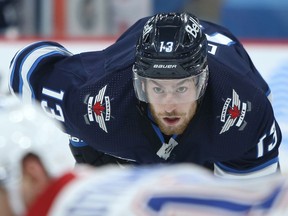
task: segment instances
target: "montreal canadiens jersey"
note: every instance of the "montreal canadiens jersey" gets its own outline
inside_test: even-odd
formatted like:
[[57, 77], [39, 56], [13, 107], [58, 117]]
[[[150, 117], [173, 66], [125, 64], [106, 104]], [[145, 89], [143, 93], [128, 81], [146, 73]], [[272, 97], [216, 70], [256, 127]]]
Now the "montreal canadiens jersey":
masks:
[[[272, 105], [269, 99], [270, 89], [253, 64], [249, 56], [239, 41], [226, 28], [204, 21], [200, 21], [201, 27], [208, 40], [208, 57], [209, 77], [207, 89], [195, 115], [183, 134], [177, 136], [173, 136], [167, 141], [157, 126], [151, 120], [148, 110], [140, 108], [134, 92], [132, 77], [132, 68], [135, 57], [135, 49], [138, 38], [142, 33], [143, 27], [148, 18], [144, 18], [138, 21], [123, 34], [115, 43], [103, 50], [73, 54], [60, 44], [56, 42], [42, 41], [28, 45], [17, 53], [11, 63], [10, 90], [24, 99], [35, 103], [39, 103], [48, 116], [61, 122], [71, 138], [71, 147], [79, 151], [88, 147], [98, 152], [137, 164], [170, 163], [191, 162], [214, 169], [215, 174], [232, 178], [242, 176], [252, 177], [266, 175], [278, 171], [278, 150], [281, 140], [281, 132], [273, 113]], [[83, 158], [94, 157], [90, 150], [83, 153]]]
[[86, 215], [101, 216], [159, 216], [168, 215], [183, 216], [187, 215], [200, 216], [217, 216], [221, 215], [226, 216], [242, 216], [246, 215], [255, 216], [288, 216], [288, 179], [283, 176], [279, 175], [272, 176], [261, 179], [245, 180], [245, 185], [242, 181], [221, 179], [215, 177], [208, 171], [192, 165], [182, 164], [167, 166], [157, 166], [127, 167], [123, 169], [116, 167], [105, 166], [98, 168], [94, 171], [82, 170], [72, 173], [65, 175], [58, 180], [53, 182], [31, 207], [26, 215], [31, 216], [37, 215], [70, 216]]

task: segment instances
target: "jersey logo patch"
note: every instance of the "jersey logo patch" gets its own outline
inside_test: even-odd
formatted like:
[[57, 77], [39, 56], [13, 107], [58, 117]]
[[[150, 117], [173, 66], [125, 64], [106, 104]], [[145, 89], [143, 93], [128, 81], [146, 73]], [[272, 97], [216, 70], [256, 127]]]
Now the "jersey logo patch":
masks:
[[167, 143], [163, 143], [160, 149], [158, 150], [157, 155], [161, 158], [165, 159], [166, 161], [170, 156], [170, 154], [174, 148], [174, 147], [178, 145], [178, 142], [171, 137], [168, 143], [167, 145]]
[[106, 126], [106, 122], [111, 120], [111, 113], [110, 98], [109, 96], [105, 96], [105, 92], [107, 87], [107, 85], [106, 85], [99, 91], [97, 95], [93, 97], [94, 96], [87, 95], [84, 101], [85, 104], [87, 104], [87, 114], [84, 115], [85, 122], [90, 125], [91, 122], [95, 122], [99, 125], [101, 129], [108, 133], [107, 127]]
[[233, 88], [232, 97], [233, 98], [227, 98], [223, 106], [220, 118], [220, 121], [224, 123], [224, 124], [219, 134], [221, 134], [229, 130], [234, 125], [240, 129], [238, 130], [243, 130], [247, 124], [248, 123], [244, 120], [246, 113], [246, 112], [251, 111], [251, 104], [249, 101], [241, 103], [239, 96]]

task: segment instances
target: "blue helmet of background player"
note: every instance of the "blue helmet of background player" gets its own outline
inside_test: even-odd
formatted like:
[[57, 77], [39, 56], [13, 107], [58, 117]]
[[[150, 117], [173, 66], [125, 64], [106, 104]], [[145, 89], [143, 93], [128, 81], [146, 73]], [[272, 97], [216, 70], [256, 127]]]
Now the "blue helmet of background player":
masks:
[[[140, 101], [148, 103], [168, 103], [157, 99], [150, 99], [145, 88], [145, 83], [149, 82], [153, 82], [155, 92], [162, 97], [164, 94], [173, 93], [175, 97], [179, 98], [178, 103], [183, 103], [196, 101], [203, 96], [207, 85], [208, 79], [207, 52], [207, 40], [205, 35], [202, 31], [197, 18], [191, 14], [185, 13], [169, 13], [165, 14], [158, 14], [149, 19], [145, 25], [142, 34], [139, 39], [136, 48], [136, 59], [133, 68], [133, 80], [136, 96]], [[188, 83], [194, 88], [194, 93], [181, 98], [178, 93], [184, 91], [183, 86], [177, 84]], [[177, 83], [173, 83], [174, 87], [166, 88], [166, 84], [170, 84], [172, 80], [177, 80]], [[192, 81], [190, 83], [185, 81]]]

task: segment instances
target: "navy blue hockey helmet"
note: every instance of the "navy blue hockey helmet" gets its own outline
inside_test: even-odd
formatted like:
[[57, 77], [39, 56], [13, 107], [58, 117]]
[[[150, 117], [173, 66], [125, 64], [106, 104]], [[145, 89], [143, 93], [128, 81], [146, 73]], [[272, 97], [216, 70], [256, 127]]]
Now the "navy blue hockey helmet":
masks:
[[[133, 67], [133, 80], [136, 97], [141, 101], [149, 103], [163, 103], [159, 100], [149, 98], [147, 89], [145, 86], [148, 82], [153, 83], [153, 92], [162, 96], [169, 92], [174, 93], [178, 98], [180, 95], [176, 93], [182, 92], [193, 83], [194, 94], [178, 102], [188, 102], [198, 100], [204, 94], [208, 80], [207, 51], [207, 40], [205, 35], [202, 31], [197, 18], [189, 13], [162, 13], [154, 16], [149, 19], [144, 26], [142, 34], [139, 39], [136, 48], [136, 58]], [[174, 87], [166, 88], [166, 84], [170, 85], [172, 80], [176, 80], [177, 84], [173, 83]], [[178, 83], [186, 83], [184, 87]], [[189, 83], [187, 80], [194, 81]]]

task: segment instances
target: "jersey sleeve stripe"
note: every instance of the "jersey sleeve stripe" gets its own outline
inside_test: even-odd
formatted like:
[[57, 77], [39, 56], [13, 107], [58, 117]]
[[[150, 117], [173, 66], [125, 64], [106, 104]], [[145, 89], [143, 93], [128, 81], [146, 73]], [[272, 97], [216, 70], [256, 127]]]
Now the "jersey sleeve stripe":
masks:
[[[65, 55], [64, 53], [57, 51], [44, 50], [48, 48], [48, 47], [45, 47], [45, 48], [39, 52], [43, 52], [43, 53], [39, 58], [37, 53], [34, 54], [36, 55], [31, 54], [27, 60], [24, 63], [21, 69], [20, 70], [21, 72], [19, 86], [19, 93], [21, 96], [21, 93], [24, 100], [26, 99], [28, 100], [34, 98], [35, 98], [35, 96], [33, 88], [30, 84], [30, 79], [33, 74], [38, 72], [35, 70], [42, 60], [48, 57], [54, 56]], [[49, 48], [53, 48], [51, 47], [49, 47]]]
[[64, 56], [73, 55], [63, 47], [53, 42], [39, 42], [26, 47], [22, 51], [18, 52], [12, 61], [10, 67], [10, 85], [9, 87], [12, 92], [17, 93], [23, 96], [23, 99], [31, 100], [31, 98], [34, 98], [34, 92], [30, 84], [30, 80], [32, 75], [38, 71], [35, 70], [42, 60], [48, 57]]
[[[15, 87], [17, 86], [12, 86], [12, 80], [18, 83], [19, 81], [19, 76], [16, 76], [14, 75], [15, 71], [19, 71], [19, 68], [22, 62], [26, 57], [28, 55], [36, 49], [40, 47], [45, 46], [51, 45], [55, 46], [58, 44], [54, 42], [46, 42], [42, 41], [40, 42], [33, 43], [29, 45], [28, 45], [22, 49], [17, 52], [13, 58], [10, 64], [10, 75], [11, 73], [10, 80], [10, 86]], [[63, 47], [59, 44], [58, 45], [59, 47]], [[64, 50], [64, 47], [63, 48]]]
[[247, 179], [252, 178], [259, 177], [276, 173], [278, 171], [279, 161], [278, 157], [276, 157], [259, 166], [250, 169], [244, 170], [240, 170], [234, 169], [224, 165], [224, 164], [218, 162], [214, 164], [214, 174], [217, 176], [228, 178], [235, 178]]
[[[10, 83], [9, 88], [14, 92], [18, 92], [18, 88], [19, 78], [18, 72], [16, 75], [15, 72], [15, 71], [19, 71], [20, 63], [21, 62], [20, 60], [24, 58], [31, 52], [41, 44], [39, 43], [35, 43], [30, 45], [29, 45], [24, 48], [23, 49], [18, 51], [12, 60], [10, 64]], [[19, 59], [20, 59], [19, 62], [18, 59]], [[16, 83], [18, 84], [15, 84]]]

